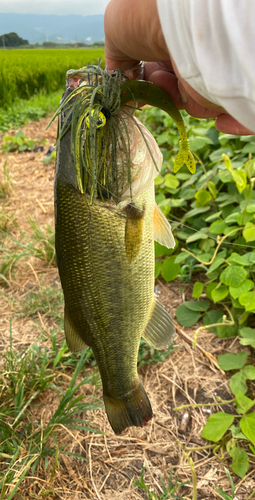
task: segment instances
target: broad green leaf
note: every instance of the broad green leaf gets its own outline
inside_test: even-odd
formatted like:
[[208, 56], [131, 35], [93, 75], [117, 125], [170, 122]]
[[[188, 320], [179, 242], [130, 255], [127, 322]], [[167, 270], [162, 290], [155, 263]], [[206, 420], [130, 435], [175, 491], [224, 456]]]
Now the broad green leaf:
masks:
[[255, 401], [249, 398], [242, 393], [240, 392], [238, 392], [235, 396], [235, 400], [237, 407], [237, 411], [241, 414], [247, 413], [255, 404]]
[[245, 172], [240, 170], [231, 170], [232, 175], [234, 180], [236, 184], [236, 186], [240, 194], [243, 190], [244, 190], [247, 184], [247, 177]]
[[186, 243], [192, 243], [190, 242], [196, 241], [200, 239], [206, 239], [208, 238], [208, 234], [207, 234], [203, 232], [200, 231], [196, 232], [192, 235], [188, 237], [186, 241], [188, 242]]
[[247, 472], [249, 468], [249, 459], [247, 454], [245, 450], [240, 448], [241, 447], [237, 446], [236, 447], [232, 456], [232, 469], [235, 474], [241, 478], [243, 478]]
[[216, 258], [209, 268], [207, 272], [207, 274], [211, 273], [213, 271], [223, 264], [225, 260], [224, 258]]
[[244, 374], [248, 380], [255, 380], [255, 366], [250, 365], [246, 365], [243, 369]]
[[[228, 207], [226, 206], [233, 205], [236, 201], [236, 196], [227, 195], [226, 200], [220, 203], [219, 204], [219, 208]], [[229, 214], [230, 213], [226, 214], [229, 215]]]
[[255, 347], [255, 329], [252, 329], [248, 327], [244, 327], [246, 328], [241, 329], [239, 333], [243, 338], [239, 340], [240, 344], [243, 345], [251, 345], [254, 349]]
[[186, 303], [183, 303], [177, 308], [175, 312], [178, 322], [183, 326], [188, 326], [186, 327], [192, 326], [197, 323], [201, 315], [202, 314], [198, 311], [193, 311], [187, 308], [185, 304]]
[[203, 189], [202, 189], [198, 191], [197, 191], [195, 195], [195, 199], [197, 200], [196, 205], [198, 207], [202, 206], [206, 206], [212, 198], [212, 196], [207, 190]]
[[247, 271], [241, 267], [239, 266], [232, 265], [228, 267], [221, 273], [220, 278], [221, 282], [228, 286], [237, 287], [239, 287], [247, 277]]
[[185, 252], [181, 252], [176, 256], [175, 261], [175, 263], [180, 263], [185, 261], [189, 256], [189, 254]]
[[255, 144], [254, 142], [250, 142], [246, 144], [245, 145], [242, 149], [241, 151], [245, 154], [250, 153], [255, 153]]
[[253, 213], [249, 213], [246, 211], [245, 211], [241, 214], [240, 214], [237, 220], [237, 223], [241, 226], [245, 225], [246, 223], [251, 221], [254, 217], [254, 215]]
[[164, 200], [165, 200], [165, 197], [163, 193], [161, 191], [160, 193], [155, 195], [155, 200], [157, 204], [158, 204]]
[[163, 200], [160, 202], [158, 204], [161, 210], [165, 216], [167, 216], [171, 209], [169, 202], [169, 199], [167, 198], [164, 200]]
[[255, 292], [248, 292], [240, 295], [239, 300], [240, 304], [244, 306], [246, 311], [255, 311]]
[[218, 363], [221, 369], [225, 371], [238, 369], [242, 368], [245, 364], [246, 363], [248, 354], [245, 352], [240, 352], [236, 354], [228, 353], [221, 355], [217, 358]]
[[233, 437], [235, 437], [241, 439], [246, 439], [242, 432], [240, 431], [240, 427], [237, 427], [233, 425], [228, 429], [231, 430]]
[[185, 199], [183, 200], [188, 200], [193, 199], [197, 191], [193, 188], [187, 188], [183, 190], [181, 190], [180, 194], [181, 198]]
[[168, 198], [168, 204], [170, 207], [174, 207], [185, 206], [187, 205], [187, 203], [184, 199], [180, 198]]
[[233, 152], [231, 147], [224, 147], [226, 148], [221, 148], [213, 152], [209, 155], [211, 162], [215, 162], [221, 159], [222, 158], [222, 154], [225, 154], [231, 156], [233, 155]]
[[173, 281], [178, 275], [179, 274], [181, 269], [180, 264], [174, 262], [176, 258], [177, 257], [173, 256], [171, 257], [167, 257], [164, 261], [161, 270], [161, 274], [164, 280], [167, 282]]
[[203, 206], [199, 207], [197, 207], [191, 210], [187, 213], [184, 215], [184, 219], [187, 219], [192, 218], [199, 214], [204, 213], [210, 210], [210, 207], [208, 206], [201, 207]]
[[[203, 320], [204, 326], [210, 327], [208, 325], [215, 324], [222, 321], [223, 316], [223, 312], [218, 310], [210, 310], [212, 311], [208, 311], [203, 317]], [[216, 334], [218, 333], [217, 327], [212, 327], [207, 329], [210, 331]]]
[[243, 237], [245, 238], [246, 242], [254, 241], [255, 239], [255, 225], [253, 223], [249, 222], [247, 222], [243, 231]]
[[249, 279], [246, 279], [238, 288], [234, 287], [229, 287], [229, 291], [231, 296], [236, 299], [237, 298], [241, 296], [243, 294], [247, 292], [252, 288], [254, 287], [254, 283]]
[[217, 329], [217, 333], [218, 337], [222, 338], [226, 338], [235, 336], [238, 332], [238, 326], [236, 323], [233, 325], [223, 325], [218, 327]]
[[249, 261], [250, 265], [254, 263], [255, 263], [255, 252], [253, 251], [254, 252], [249, 252], [245, 254], [246, 259]]
[[243, 433], [252, 443], [254, 446], [255, 444], [255, 413], [251, 413], [244, 416], [240, 421], [240, 426]]
[[235, 395], [240, 392], [242, 392], [244, 395], [247, 391], [247, 387], [246, 382], [247, 377], [245, 375], [243, 371], [243, 369], [240, 370], [231, 377], [229, 384], [231, 390], [234, 395]]
[[200, 297], [203, 292], [204, 284], [200, 282], [195, 282], [194, 286], [193, 287], [192, 297], [195, 298], [199, 299]]
[[155, 261], [155, 270], [154, 275], [155, 279], [158, 278], [159, 275], [161, 270], [162, 262], [160, 261]]
[[154, 180], [155, 187], [156, 186], [162, 184], [164, 181], [163, 177], [160, 175], [158, 175]]
[[218, 302], [222, 300], [228, 296], [229, 290], [227, 286], [223, 285], [218, 287], [213, 290], [212, 289], [211, 295], [214, 303]]
[[207, 310], [211, 304], [207, 301], [201, 300], [203, 301], [185, 301], [184, 303], [187, 308], [193, 311], [199, 311], [203, 312]]
[[201, 437], [210, 441], [216, 442], [220, 441], [228, 429], [232, 424], [234, 420], [234, 416], [222, 412], [218, 412], [210, 416], [202, 432]]
[[179, 181], [176, 177], [175, 175], [171, 174], [167, 174], [164, 176], [164, 180], [165, 186], [171, 188], [175, 189], [179, 186], [180, 182]]
[[217, 195], [217, 190], [215, 185], [214, 182], [210, 181], [208, 183], [208, 188], [213, 198], [216, 199]]
[[255, 200], [250, 200], [247, 205], [246, 207], [246, 211], [249, 213], [255, 213]]
[[240, 211], [232, 213], [226, 217], [225, 222], [228, 223], [237, 222], [240, 215]]
[[[239, 228], [237, 227], [239, 226], [231, 226], [227, 227], [224, 231], [224, 235], [229, 235], [227, 234], [232, 233], [231, 236], [232, 238], [236, 237], [237, 232]], [[233, 232], [234, 231], [236, 232]]]
[[247, 327], [240, 329], [240, 335], [243, 337], [248, 338], [252, 338], [250, 339], [255, 340], [255, 329], [253, 328]]
[[249, 262], [245, 257], [240, 255], [235, 252], [233, 252], [229, 258], [226, 260], [231, 263], [232, 262], [240, 265], [241, 266], [249, 266]]
[[231, 174], [228, 170], [224, 170], [219, 172], [219, 177], [221, 181], [225, 184], [225, 183], [232, 182], [233, 180], [233, 178]]
[[190, 138], [189, 141], [191, 151], [196, 151], [203, 148], [206, 145], [207, 141], [203, 138], [197, 137], [195, 138]]
[[222, 234], [227, 227], [228, 227], [226, 223], [222, 220], [217, 220], [219, 221], [214, 221], [210, 226], [210, 232], [214, 234]]
[[186, 180], [191, 178], [191, 174], [183, 172], [179, 172], [181, 171], [178, 172], [174, 175], [179, 179], [183, 181], [187, 181]]
[[155, 253], [155, 257], [161, 257], [165, 255], [170, 255], [174, 252], [177, 247], [177, 245], [173, 248], [168, 249], [168, 248], [155, 241], [154, 243]]
[[205, 219], [206, 222], [210, 222], [214, 220], [219, 218], [222, 212], [223, 211], [218, 211], [220, 212], [217, 212], [209, 216]]
[[209, 299], [212, 300], [212, 295], [211, 295], [213, 290], [218, 286], [218, 283], [214, 282], [213, 283], [209, 283], [206, 288], [206, 294]]
[[[186, 240], [190, 235], [190, 231], [189, 233], [185, 231], [178, 231], [177, 230], [176, 235], [179, 239], [183, 240], [187, 241]], [[187, 255], [188, 257], [188, 254]]]

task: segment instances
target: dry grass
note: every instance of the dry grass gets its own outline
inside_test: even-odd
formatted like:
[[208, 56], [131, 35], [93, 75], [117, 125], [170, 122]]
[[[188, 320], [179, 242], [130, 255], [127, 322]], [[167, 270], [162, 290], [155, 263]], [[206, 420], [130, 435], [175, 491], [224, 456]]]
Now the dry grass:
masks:
[[[144, 491], [133, 486], [133, 479], [139, 479], [143, 466], [146, 485], [160, 497], [162, 493], [161, 476], [167, 485], [171, 469], [180, 482], [189, 481], [190, 483], [176, 493], [191, 500], [193, 493], [191, 468], [183, 453], [183, 448], [188, 449], [193, 460], [197, 479], [197, 499], [216, 499], [221, 497], [216, 490], [216, 485], [230, 494], [231, 488], [223, 467], [232, 468], [228, 454], [222, 455], [219, 449], [215, 455], [212, 447], [202, 449], [209, 443], [199, 438], [210, 413], [220, 409], [215, 396], [219, 396], [224, 400], [232, 399], [226, 376], [197, 347], [193, 350], [181, 333], [176, 338], [174, 353], [163, 363], [142, 366], [140, 375], [154, 410], [154, 418], [145, 428], [130, 428], [120, 436], [114, 436], [103, 409], [87, 412], [86, 417], [94, 428], [101, 430], [103, 434], [82, 433], [62, 427], [58, 439], [60, 445], [67, 444], [67, 451], [84, 456], [84, 460], [59, 453], [56, 463], [50, 458], [50, 466], [45, 470], [43, 463], [35, 470], [34, 477], [28, 476], [23, 480], [13, 500], [42, 498], [68, 500], [96, 499], [103, 500], [135, 500], [148, 498]], [[11, 287], [2, 287], [0, 311], [0, 345], [3, 353], [9, 344], [10, 321], [12, 316], [12, 335], [14, 348], [21, 350], [40, 339], [43, 345], [49, 345], [53, 329], [57, 330], [57, 339], [61, 342], [63, 335], [58, 319], [38, 310], [34, 316], [20, 314], [19, 304], [35, 291], [40, 292], [42, 284], [56, 290], [60, 287], [57, 268], [33, 256], [18, 260], [15, 271], [10, 271], [7, 277]], [[2, 172], [5, 159], [9, 165], [12, 190], [4, 201], [5, 209], [13, 218], [2, 244], [12, 251], [18, 250], [13, 238], [21, 239], [20, 230], [28, 236], [32, 230], [28, 218], [36, 218], [41, 227], [54, 226], [53, 186], [54, 172], [53, 162], [46, 166], [41, 162], [45, 153], [26, 152], [21, 154], [0, 154], [0, 167]], [[47, 423], [58, 405], [58, 396], [52, 389], [44, 391], [28, 408], [26, 418], [34, 420], [40, 419], [42, 427]], [[157, 286], [160, 292], [159, 297], [173, 317], [176, 307], [191, 296], [191, 286], [176, 282], [168, 284], [158, 281]], [[237, 352], [238, 344], [231, 339], [220, 339], [204, 330], [198, 336], [197, 342], [202, 349], [216, 356], [225, 352]], [[255, 487], [254, 458], [250, 453], [251, 466], [244, 481], [232, 474], [236, 488], [236, 499], [245, 500]], [[30, 124], [23, 128], [29, 138], [46, 138], [53, 146], [56, 135], [56, 121], [47, 133], [45, 129], [48, 119], [44, 119], [37, 123]], [[216, 403], [212, 406], [173, 411], [175, 407], [196, 403]], [[63, 373], [63, 387], [69, 384], [72, 374], [72, 368]], [[94, 399], [95, 386], [84, 386], [88, 397]], [[185, 329], [185, 335], [192, 338], [195, 329]], [[234, 412], [233, 407], [224, 406], [224, 411]], [[102, 393], [100, 386], [96, 392], [100, 398]], [[89, 367], [85, 373], [93, 372], [94, 368]], [[62, 315], [62, 305], [58, 312]], [[184, 412], [186, 421], [182, 422]]]

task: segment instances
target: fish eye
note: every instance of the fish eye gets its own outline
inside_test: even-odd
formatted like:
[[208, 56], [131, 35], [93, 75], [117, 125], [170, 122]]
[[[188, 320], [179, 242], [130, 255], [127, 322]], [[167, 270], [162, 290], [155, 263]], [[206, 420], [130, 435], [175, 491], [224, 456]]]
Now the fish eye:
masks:
[[[96, 127], [98, 129], [100, 129], [104, 127], [106, 123], [106, 118], [105, 114], [101, 111], [98, 113], [98, 117]], [[88, 112], [85, 117], [85, 122], [88, 129], [90, 128], [90, 116], [89, 112]], [[94, 116], [94, 111], [96, 110], [92, 109], [91, 114], [91, 116]]]

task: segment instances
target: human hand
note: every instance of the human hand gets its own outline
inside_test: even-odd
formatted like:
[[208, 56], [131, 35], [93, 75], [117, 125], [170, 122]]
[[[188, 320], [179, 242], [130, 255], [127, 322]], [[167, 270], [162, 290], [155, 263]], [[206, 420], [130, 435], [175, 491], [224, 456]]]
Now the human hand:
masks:
[[157, 9], [156, 0], [111, 0], [106, 9], [105, 16], [105, 55], [106, 65], [109, 70], [120, 69], [129, 73], [128, 78], [135, 78], [135, 73], [133, 77], [129, 69], [142, 60], [148, 61], [145, 65], [144, 79], [153, 82], [166, 90], [176, 105], [178, 109], [184, 109], [192, 116], [199, 118], [216, 118], [215, 126], [219, 131], [239, 135], [254, 134], [229, 115], [225, 109], [212, 102], [207, 100], [193, 89], [179, 74], [178, 69], [167, 48], [161, 27]]

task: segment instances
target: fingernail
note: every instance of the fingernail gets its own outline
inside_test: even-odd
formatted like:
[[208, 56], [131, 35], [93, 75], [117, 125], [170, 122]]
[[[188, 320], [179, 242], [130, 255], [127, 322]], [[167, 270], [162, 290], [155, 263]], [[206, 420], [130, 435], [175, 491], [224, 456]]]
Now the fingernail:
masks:
[[178, 84], [177, 82], [179, 92], [181, 97], [182, 102], [185, 103], [187, 102], [187, 98], [188, 96], [182, 85], [180, 81], [178, 79]]

